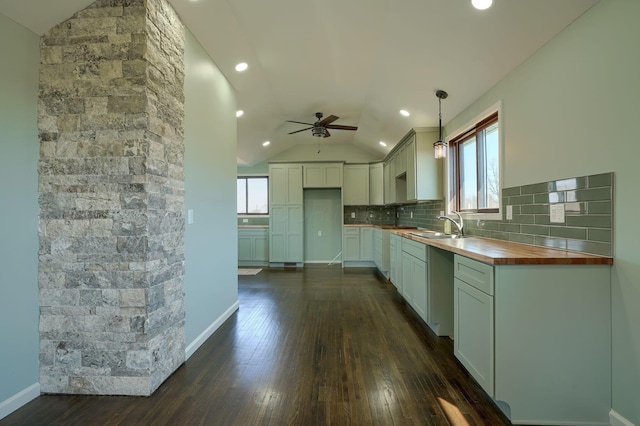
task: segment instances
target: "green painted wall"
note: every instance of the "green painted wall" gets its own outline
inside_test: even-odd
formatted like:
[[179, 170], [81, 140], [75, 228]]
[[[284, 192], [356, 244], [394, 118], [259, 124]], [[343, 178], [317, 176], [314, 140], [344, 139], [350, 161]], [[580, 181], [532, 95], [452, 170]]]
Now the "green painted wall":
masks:
[[39, 144], [37, 128], [37, 111], [39, 48], [39, 37], [0, 14], [0, 86], [0, 189], [0, 324], [0, 404], [13, 395], [38, 382], [39, 349], [38, 322], [39, 309], [37, 271], [38, 267], [38, 220], [37, 165], [39, 154]]
[[[636, 0], [602, 0], [446, 126], [447, 133], [454, 132], [497, 101], [502, 100], [503, 115], [501, 119], [505, 141], [503, 188], [570, 177], [615, 172], [614, 219], [614, 248], [615, 264], [612, 269], [613, 357], [613, 410], [635, 424], [640, 425], [640, 301], [640, 258], [637, 251], [640, 238], [637, 215], [640, 210], [640, 198], [637, 194], [640, 181], [640, 144], [638, 140], [638, 127], [640, 91], [640, 57], [638, 50], [640, 39], [640, 2]], [[449, 92], [455, 96], [454, 87]]]
[[191, 343], [215, 321], [237, 302], [237, 227], [236, 204], [236, 99], [233, 89], [191, 33], [186, 31], [185, 61], [185, 208], [194, 212], [194, 224], [185, 224], [185, 308], [186, 312], [185, 335], [187, 346]]
[[[342, 201], [340, 189], [304, 189], [304, 262], [324, 261], [329, 262], [342, 251]], [[321, 236], [317, 235], [320, 230]]]

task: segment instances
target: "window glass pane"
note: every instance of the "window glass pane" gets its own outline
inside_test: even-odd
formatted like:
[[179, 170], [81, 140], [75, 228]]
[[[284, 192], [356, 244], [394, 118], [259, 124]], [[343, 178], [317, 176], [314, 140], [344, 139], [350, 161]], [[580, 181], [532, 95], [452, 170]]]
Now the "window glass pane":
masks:
[[474, 137], [465, 141], [460, 144], [460, 210], [473, 210], [477, 209], [477, 170], [476, 147], [476, 141]]
[[485, 162], [486, 169], [485, 180], [486, 196], [483, 206], [478, 206], [481, 208], [499, 208], [499, 191], [500, 187], [499, 176], [500, 176], [499, 169], [498, 125], [497, 122], [495, 124], [486, 129], [485, 130], [485, 151], [486, 164]]
[[247, 214], [246, 207], [246, 178], [237, 178], [237, 214]]
[[247, 207], [248, 213], [257, 214], [268, 214], [268, 178], [252, 178], [248, 180], [248, 205]]

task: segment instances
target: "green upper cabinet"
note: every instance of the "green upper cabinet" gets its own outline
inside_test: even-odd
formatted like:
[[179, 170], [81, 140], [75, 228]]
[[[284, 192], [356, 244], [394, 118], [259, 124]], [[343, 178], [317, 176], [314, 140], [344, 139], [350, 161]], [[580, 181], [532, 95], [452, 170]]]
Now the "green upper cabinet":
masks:
[[369, 180], [370, 172], [368, 164], [349, 164], [344, 166], [343, 202], [344, 205], [353, 205], [360, 206], [369, 205], [370, 201], [369, 194], [370, 189], [369, 188], [370, 183]]
[[303, 170], [302, 164], [269, 164], [269, 171], [270, 180], [269, 185], [269, 199], [270, 205], [286, 204], [303, 204], [302, 170]]
[[342, 188], [343, 184], [343, 163], [305, 163], [303, 166], [303, 188]]
[[375, 163], [369, 165], [369, 205], [384, 205], [384, 179], [383, 162]]
[[406, 201], [433, 200], [443, 199], [442, 181], [441, 177], [442, 173], [442, 160], [435, 159], [434, 154], [433, 144], [438, 138], [438, 131], [425, 131], [417, 130], [409, 133], [406, 138], [405, 147], [406, 159], [407, 163], [406, 170]]

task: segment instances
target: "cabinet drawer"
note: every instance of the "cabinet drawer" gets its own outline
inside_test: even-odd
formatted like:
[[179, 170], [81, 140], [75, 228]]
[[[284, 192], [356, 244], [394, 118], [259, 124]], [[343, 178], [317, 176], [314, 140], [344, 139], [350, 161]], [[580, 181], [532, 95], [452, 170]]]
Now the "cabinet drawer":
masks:
[[343, 229], [344, 235], [360, 235], [360, 228], [358, 227], [344, 227]]
[[425, 262], [427, 257], [426, 255], [426, 251], [427, 245], [417, 242], [411, 240], [403, 237], [402, 242], [402, 251], [403, 251]]
[[454, 260], [454, 277], [489, 295], [494, 295], [494, 270], [493, 266], [462, 256], [456, 254]]

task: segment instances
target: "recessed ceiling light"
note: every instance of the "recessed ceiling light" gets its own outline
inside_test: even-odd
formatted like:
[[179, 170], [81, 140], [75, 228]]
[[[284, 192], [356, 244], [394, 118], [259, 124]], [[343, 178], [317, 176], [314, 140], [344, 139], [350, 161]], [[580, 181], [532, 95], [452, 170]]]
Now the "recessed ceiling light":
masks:
[[240, 62], [242, 63], [238, 63], [235, 67], [235, 70], [239, 72], [243, 72], [244, 71], [248, 68], [248, 64], [245, 62]]
[[270, 145], [270, 141], [266, 141], [261, 144], [265, 147]]
[[407, 111], [403, 109], [404, 110], [400, 110], [400, 114], [406, 117], [410, 116], [410, 113]]
[[236, 117], [240, 117], [243, 116], [244, 112], [243, 110], [239, 110], [237, 111], [236, 112]]
[[384, 141], [380, 141], [379, 144], [384, 147], [388, 146], [387, 145]]
[[471, 1], [473, 6], [474, 7], [479, 10], [484, 10], [489, 8], [492, 4], [493, 0], [473, 0]]

